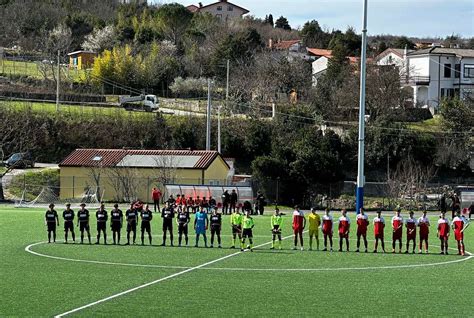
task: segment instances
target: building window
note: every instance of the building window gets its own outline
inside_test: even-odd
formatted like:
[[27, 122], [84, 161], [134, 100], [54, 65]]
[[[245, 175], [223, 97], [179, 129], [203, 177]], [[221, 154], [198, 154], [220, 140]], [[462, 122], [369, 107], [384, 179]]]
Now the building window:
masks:
[[441, 98], [444, 98], [445, 96], [445, 89], [443, 88], [441, 88]]
[[460, 98], [460, 89], [459, 88], [455, 88], [454, 90], [454, 94], [456, 98]]
[[451, 64], [444, 64], [444, 77], [447, 78], [451, 78]]
[[449, 88], [448, 90], [447, 88], [447, 97], [450, 98], [450, 99], [455, 97], [455, 90], [453, 88]]
[[233, 7], [232, 6], [228, 6], [228, 11], [233, 11]]
[[460, 78], [461, 69], [461, 65], [459, 64], [455, 64], [455, 78]]
[[222, 14], [216, 14], [216, 17], [220, 20], [222, 20]]
[[222, 6], [217, 6], [217, 11], [222, 11]]
[[464, 65], [464, 78], [474, 78], [474, 64], [469, 64], [471, 65]]

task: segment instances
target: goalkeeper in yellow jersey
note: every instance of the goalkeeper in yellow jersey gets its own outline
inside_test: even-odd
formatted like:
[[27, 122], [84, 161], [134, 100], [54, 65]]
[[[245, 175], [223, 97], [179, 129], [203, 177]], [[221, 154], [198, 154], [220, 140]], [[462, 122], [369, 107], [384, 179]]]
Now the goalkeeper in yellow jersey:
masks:
[[273, 216], [272, 214], [271, 220], [272, 242], [271, 250], [275, 248], [275, 242], [277, 236], [278, 238], [278, 245], [280, 250], [282, 249], [281, 242], [282, 242], [281, 231], [282, 221], [283, 221], [282, 217], [278, 208], [275, 208], [275, 212]]
[[316, 212], [315, 208], [311, 208], [311, 212], [308, 217], [309, 225], [309, 242], [310, 246], [309, 250], [312, 250], [313, 241], [313, 237], [315, 238], [317, 246], [317, 250], [319, 250], [319, 228], [321, 224], [321, 219], [319, 215]]

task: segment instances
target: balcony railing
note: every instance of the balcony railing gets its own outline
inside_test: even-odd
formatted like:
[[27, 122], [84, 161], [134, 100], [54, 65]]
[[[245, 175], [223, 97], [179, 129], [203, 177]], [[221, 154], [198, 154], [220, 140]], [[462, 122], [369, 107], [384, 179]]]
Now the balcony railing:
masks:
[[430, 83], [430, 76], [410, 76], [409, 78], [403, 77], [401, 78], [401, 82], [406, 84], [417, 85], [429, 85]]

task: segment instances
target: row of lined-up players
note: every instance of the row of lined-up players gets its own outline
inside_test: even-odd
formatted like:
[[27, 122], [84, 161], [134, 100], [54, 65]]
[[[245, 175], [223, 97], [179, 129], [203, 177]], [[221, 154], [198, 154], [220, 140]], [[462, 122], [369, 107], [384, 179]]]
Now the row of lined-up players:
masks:
[[[130, 208], [124, 214], [118, 207], [116, 203], [110, 213], [110, 226], [113, 236], [113, 244], [120, 244], [120, 234], [125, 216], [127, 236], [127, 241], [126, 245], [130, 245], [130, 237], [132, 233], [132, 243], [136, 244], [136, 235], [139, 218], [141, 219], [141, 242], [144, 246], [145, 232], [147, 233], [150, 245], [152, 244], [151, 225], [153, 214], [148, 205], [139, 202], [130, 205]], [[178, 226], [179, 240], [179, 245], [181, 247], [183, 236], [187, 247], [189, 243], [188, 232], [188, 225], [191, 220], [190, 215], [184, 207], [180, 206], [176, 207], [166, 202], [166, 206], [162, 209], [161, 214], [163, 221], [163, 240], [161, 245], [165, 246], [168, 232], [172, 247], [174, 243], [173, 236], [173, 219], [175, 219]], [[218, 248], [222, 248], [221, 239], [222, 216], [217, 209], [213, 209], [210, 217], [203, 206], [196, 213], [194, 219], [194, 228], [196, 235], [196, 248], [198, 245], [201, 234], [204, 240], [204, 244], [207, 248], [207, 240], [206, 231], [210, 226], [211, 234], [211, 243], [210, 247], [213, 247], [215, 237], [217, 237]], [[83, 245], [85, 233], [87, 236], [89, 244], [91, 244], [91, 239], [89, 222], [90, 212], [85, 208], [86, 204], [82, 203], [80, 208], [77, 212], [78, 225], [81, 234], [80, 241]], [[58, 212], [54, 209], [54, 204], [50, 204], [49, 208], [46, 212], [45, 217], [45, 224], [47, 225], [48, 239], [49, 243], [56, 241], [56, 226], [59, 226]], [[96, 212], [97, 228], [97, 240], [95, 244], [99, 244], [102, 232], [105, 245], [107, 241], [106, 225], [109, 220], [109, 215], [103, 203]], [[70, 204], [66, 204], [66, 208], [63, 212], [65, 238], [64, 243], [68, 243], [68, 234], [70, 231], [73, 242], [75, 242], [74, 222], [75, 215], [74, 211], [70, 208]], [[251, 231], [254, 224], [248, 209], [245, 216], [241, 216], [241, 221], [243, 229], [238, 233], [240, 239], [245, 233], [252, 245], [252, 235]], [[236, 231], [234, 234], [234, 246], [237, 233]]]

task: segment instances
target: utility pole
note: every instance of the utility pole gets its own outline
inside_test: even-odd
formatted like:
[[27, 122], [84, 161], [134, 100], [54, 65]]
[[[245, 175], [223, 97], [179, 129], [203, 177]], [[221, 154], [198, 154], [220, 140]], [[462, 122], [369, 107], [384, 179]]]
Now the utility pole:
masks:
[[218, 149], [217, 149], [220, 154], [221, 152], [221, 119], [220, 115], [221, 105], [219, 105], [217, 109], [218, 115], [218, 128], [217, 126], [218, 132]]
[[227, 104], [229, 96], [229, 86], [230, 70], [230, 61], [231, 60], [227, 59], [227, 65], [226, 88], [226, 107], [227, 105]]
[[56, 90], [56, 110], [58, 113], [59, 109], [59, 98], [60, 80], [60, 50], [58, 50], [57, 53], [57, 67]]
[[207, 151], [211, 150], [211, 81], [212, 80], [208, 79], [208, 92], [207, 111], [207, 121], [206, 140], [206, 149]]
[[367, 6], [368, 0], [364, 0], [363, 7], [363, 18], [362, 37], [361, 60], [360, 85], [360, 93], [359, 126], [358, 151], [358, 172], [357, 179], [356, 202], [356, 213], [359, 213], [360, 209], [364, 206], [363, 200], [365, 179], [364, 171], [365, 139], [365, 98], [366, 76], [366, 58], [367, 36]]

